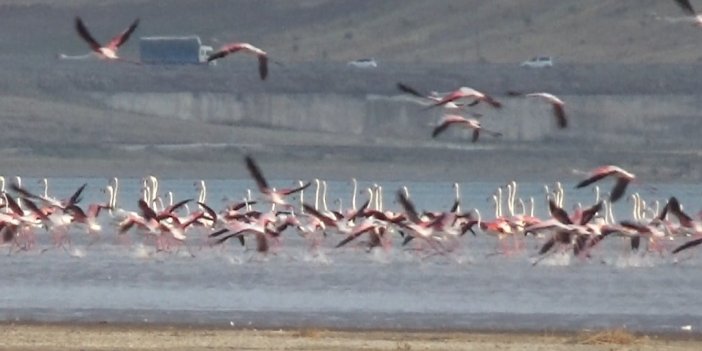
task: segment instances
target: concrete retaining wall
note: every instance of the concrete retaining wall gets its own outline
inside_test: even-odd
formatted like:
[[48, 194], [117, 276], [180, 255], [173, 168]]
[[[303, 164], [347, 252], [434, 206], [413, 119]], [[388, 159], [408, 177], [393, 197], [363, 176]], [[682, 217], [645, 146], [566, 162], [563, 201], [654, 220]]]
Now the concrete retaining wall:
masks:
[[[94, 97], [113, 109], [163, 117], [194, 120], [231, 125], [242, 125], [360, 135], [376, 138], [387, 136], [402, 138], [429, 138], [431, 129], [443, 112], [439, 109], [425, 110], [420, 104], [405, 96], [314, 94], [236, 94], [183, 92], [179, 93], [95, 93]], [[586, 143], [601, 143], [611, 145], [668, 145], [682, 147], [693, 147], [701, 145], [699, 134], [702, 105], [702, 97], [695, 95], [581, 95], [562, 97], [567, 103], [570, 127], [564, 131], [556, 128], [550, 105], [537, 99], [503, 97], [504, 107], [499, 111], [486, 106], [477, 106], [473, 111], [483, 114], [482, 121], [484, 127], [504, 133], [503, 140], [523, 142], [541, 142], [557, 140]], [[466, 138], [471, 134], [467, 131], [449, 130], [442, 138]]]

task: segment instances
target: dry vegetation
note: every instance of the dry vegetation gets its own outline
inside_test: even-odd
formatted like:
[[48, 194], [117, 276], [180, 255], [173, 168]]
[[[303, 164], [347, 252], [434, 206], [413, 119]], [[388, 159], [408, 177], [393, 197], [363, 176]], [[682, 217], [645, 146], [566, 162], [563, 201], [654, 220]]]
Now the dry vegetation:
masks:
[[621, 328], [611, 329], [594, 332], [583, 333], [575, 338], [574, 344], [593, 345], [631, 345], [644, 344], [649, 338], [642, 336], [638, 336], [628, 330]]

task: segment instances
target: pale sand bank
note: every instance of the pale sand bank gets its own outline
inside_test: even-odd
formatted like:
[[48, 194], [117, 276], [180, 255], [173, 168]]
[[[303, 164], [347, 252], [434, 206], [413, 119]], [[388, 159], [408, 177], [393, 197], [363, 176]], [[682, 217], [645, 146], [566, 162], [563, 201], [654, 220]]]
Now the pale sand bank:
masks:
[[0, 350], [167, 350], [171, 351], [188, 350], [497, 350], [616, 350], [702, 350], [702, 343], [697, 335], [657, 336], [635, 335], [619, 331], [604, 333], [553, 333], [415, 332], [387, 331], [379, 332], [357, 331], [332, 331], [312, 329], [275, 331], [267, 330], [209, 329], [201, 327], [125, 325], [86, 324], [74, 325], [65, 323], [59, 324], [15, 324], [5, 323], [0, 328]]

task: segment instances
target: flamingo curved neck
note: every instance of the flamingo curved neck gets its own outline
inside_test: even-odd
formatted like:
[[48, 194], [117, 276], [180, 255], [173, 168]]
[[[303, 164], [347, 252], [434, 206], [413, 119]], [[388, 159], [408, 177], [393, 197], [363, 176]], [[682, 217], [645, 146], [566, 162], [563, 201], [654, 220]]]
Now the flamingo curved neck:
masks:
[[47, 178], [43, 178], [43, 187], [44, 185], [43, 194], [44, 198], [48, 198], [48, 180]]
[[502, 217], [502, 189], [498, 187], [497, 192], [496, 211], [496, 218], [498, 217]]
[[564, 190], [561, 183], [559, 182], [556, 183], [557, 191], [557, 202], [559, 207], [563, 208], [564, 196]]
[[200, 180], [199, 192], [198, 197], [198, 201], [202, 203], [205, 203], [207, 194], [206, 185], [204, 180]]
[[108, 206], [108, 210], [109, 210], [111, 214], [113, 209], [112, 205], [113, 201], [114, 191], [111, 185], [107, 185], [105, 188], [105, 192], [107, 196], [106, 205], [107, 208]]
[[158, 181], [156, 177], [154, 176], [150, 176], [151, 184], [152, 189], [150, 194], [151, 196], [150, 201], [151, 199], [151, 203], [154, 203], [156, 199], [158, 192]]
[[460, 187], [458, 183], [454, 183], [455, 197], [455, 202], [458, 204], [455, 211], [460, 213]]
[[114, 185], [113, 186], [113, 196], [111, 200], [110, 206], [114, 208], [116, 207], [118, 192], [119, 186], [119, 182], [117, 177], [114, 177], [112, 180]]
[[319, 210], [319, 205], [320, 187], [320, 180], [316, 178], [315, 179], [315, 200], [315, 204], [314, 206], [315, 210]]
[[325, 212], [329, 212], [327, 205], [327, 199], [326, 201], [327, 193], [327, 183], [326, 181], [322, 181], [322, 185], [323, 189], [322, 194], [322, 201], [323, 209]]
[[[299, 198], [300, 206], [300, 212], [305, 214], [303, 205], [304, 203], [304, 190], [303, 188], [300, 192]], [[298, 181], [298, 186], [302, 187], [304, 184], [305, 183], [301, 180]]]
[[369, 206], [373, 206], [374, 202], [374, 193], [372, 189], [371, 188], [367, 188], [366, 190], [368, 194], [369, 200], [368, 199]]
[[356, 211], [357, 209], [356, 202], [357, 186], [357, 180], [354, 178], [352, 178], [353, 189], [352, 190], [352, 207], [353, 211]]

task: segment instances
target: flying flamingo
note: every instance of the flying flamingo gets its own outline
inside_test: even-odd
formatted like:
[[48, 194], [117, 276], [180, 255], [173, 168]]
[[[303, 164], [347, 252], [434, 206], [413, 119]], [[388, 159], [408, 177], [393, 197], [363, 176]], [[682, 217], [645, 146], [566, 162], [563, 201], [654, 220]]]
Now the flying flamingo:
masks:
[[261, 80], [265, 80], [268, 74], [268, 58], [266, 52], [248, 43], [242, 43], [241, 42], [224, 45], [217, 51], [209, 55], [206, 62], [210, 62], [227, 56], [227, 55], [241, 51], [255, 55], [258, 57], [258, 63], [259, 73]]
[[482, 128], [480, 122], [475, 119], [468, 119], [459, 115], [445, 115], [440, 121], [439, 125], [435, 127], [432, 133], [432, 137], [434, 138], [447, 129], [450, 125], [460, 125], [469, 128], [473, 129], [472, 142], [476, 142], [478, 139], [481, 131], [489, 134], [495, 137], [499, 137], [503, 135], [501, 133], [492, 131]]
[[97, 218], [102, 209], [110, 209], [109, 204], [104, 204], [94, 203], [89, 205], [87, 211], [83, 211], [81, 208], [74, 204], [71, 204], [66, 207], [66, 212], [71, 214], [73, 218], [73, 223], [80, 223], [84, 224], [89, 235], [97, 239], [98, 234], [102, 231], [102, 226], [98, 223]]
[[[71, 205], [75, 205], [81, 201], [81, 195], [87, 186], [87, 183], [85, 183], [81, 186], [72, 194], [70, 198], [62, 200], [57, 200], [47, 196], [46, 187], [44, 192], [45, 196], [38, 196], [21, 187], [21, 183], [11, 184], [11, 189], [15, 191], [20, 194], [20, 198], [23, 198], [40, 200], [44, 203], [49, 207], [53, 207], [63, 209]], [[46, 179], [43, 180], [46, 182]]]
[[684, 18], [685, 21], [690, 21], [694, 22], [694, 25], [702, 27], [702, 14], [698, 14], [694, 9], [691, 4], [689, 0], [674, 0], [678, 5], [684, 12], [690, 16], [689, 18]]
[[536, 98], [541, 99], [551, 104], [553, 109], [553, 113], [557, 123], [558, 127], [562, 129], [567, 127], [568, 123], [566, 114], [564, 108], [565, 102], [558, 97], [552, 94], [544, 92], [539, 92], [524, 94], [519, 93], [515, 92], [509, 92], [509, 95], [518, 96], [522, 95], [529, 98]]
[[[418, 97], [422, 99], [427, 100], [427, 103], [436, 103], [441, 101], [442, 97], [433, 94], [429, 95], [422, 94], [417, 90], [411, 87], [406, 84], [399, 82], [396, 87], [401, 91], [408, 94]], [[479, 99], [469, 103], [463, 104], [452, 102], [448, 102], [443, 105], [444, 108], [448, 110], [461, 110], [467, 107], [474, 106], [479, 103]], [[470, 113], [474, 117], [481, 117], [482, 115], [478, 113]]]
[[623, 196], [629, 183], [635, 179], [635, 175], [617, 166], [611, 165], [605, 165], [607, 166], [602, 166], [595, 169], [589, 173], [589, 177], [576, 185], [576, 188], [582, 188], [609, 176], [613, 176], [617, 179], [616, 183], [610, 194], [610, 201], [615, 202]]
[[139, 24], [139, 19], [134, 20], [130, 26], [120, 34], [116, 36], [105, 46], [103, 46], [96, 41], [89, 32], [80, 17], [76, 17], [75, 21], [76, 29], [81, 38], [87, 42], [92, 50], [97, 53], [100, 58], [111, 60], [120, 60], [134, 63], [138, 62], [128, 61], [117, 56], [117, 49], [126, 42]]
[[259, 168], [254, 160], [251, 156], [246, 156], [245, 159], [247, 167], [252, 177], [256, 182], [260, 191], [266, 198], [271, 203], [283, 206], [288, 206], [283, 197], [303, 190], [310, 186], [311, 182], [305, 184], [296, 188], [288, 189], [282, 189], [276, 190], [269, 187], [267, 182]]
[[445, 96], [435, 103], [428, 108], [445, 105], [450, 102], [454, 102], [464, 99], [469, 99], [480, 102], [481, 101], [485, 102], [489, 104], [495, 108], [501, 108], [502, 104], [490, 96], [472, 88], [466, 87], [460, 87], [460, 88], [452, 92]]

